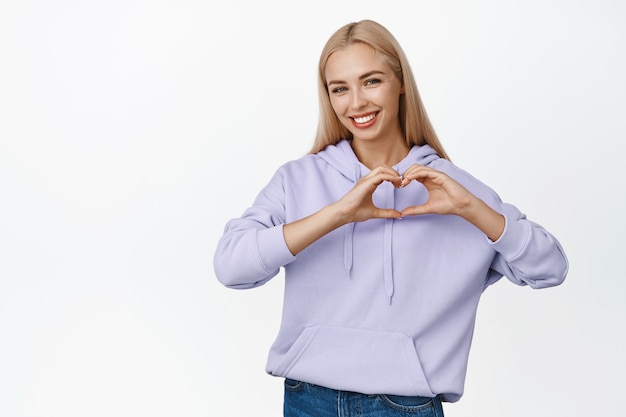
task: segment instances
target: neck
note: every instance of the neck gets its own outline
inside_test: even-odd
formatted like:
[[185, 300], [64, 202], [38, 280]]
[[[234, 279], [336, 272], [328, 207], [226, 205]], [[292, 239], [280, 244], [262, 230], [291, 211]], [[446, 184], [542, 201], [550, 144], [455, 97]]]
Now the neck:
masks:
[[378, 166], [383, 165], [392, 166], [398, 163], [407, 156], [410, 148], [402, 138], [393, 142], [387, 141], [383, 142], [373, 141], [352, 140], [351, 144], [352, 148], [360, 162], [370, 169], [373, 169]]

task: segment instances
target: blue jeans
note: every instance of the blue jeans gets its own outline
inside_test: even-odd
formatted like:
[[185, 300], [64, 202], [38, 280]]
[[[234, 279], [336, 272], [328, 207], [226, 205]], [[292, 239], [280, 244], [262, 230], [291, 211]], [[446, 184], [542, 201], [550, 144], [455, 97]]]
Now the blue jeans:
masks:
[[284, 408], [284, 417], [444, 417], [440, 397], [431, 398], [427, 397], [386, 395], [385, 394], [369, 395], [344, 391], [339, 391], [290, 379], [285, 379]]

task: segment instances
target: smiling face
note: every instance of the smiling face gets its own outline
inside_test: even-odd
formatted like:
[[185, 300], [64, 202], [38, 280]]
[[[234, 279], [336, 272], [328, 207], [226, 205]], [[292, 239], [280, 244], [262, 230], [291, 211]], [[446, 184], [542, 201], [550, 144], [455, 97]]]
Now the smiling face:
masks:
[[400, 81], [395, 75], [389, 65], [368, 45], [361, 43], [354, 43], [343, 49], [334, 52], [328, 59], [325, 69], [325, 76], [331, 104], [336, 115], [341, 123], [352, 133], [354, 141], [378, 141], [386, 140], [393, 141], [400, 140], [404, 143], [404, 138], [398, 116], [400, 95], [404, 92]]

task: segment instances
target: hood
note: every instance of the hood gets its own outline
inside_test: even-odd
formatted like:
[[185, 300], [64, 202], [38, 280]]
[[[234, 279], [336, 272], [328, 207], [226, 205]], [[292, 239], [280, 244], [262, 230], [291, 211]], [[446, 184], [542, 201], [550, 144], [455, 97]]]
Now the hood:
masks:
[[[355, 184], [363, 176], [367, 175], [371, 170], [358, 160], [348, 140], [342, 140], [337, 144], [328, 146], [317, 154], [321, 158], [338, 171], [346, 178]], [[383, 276], [385, 292], [391, 305], [394, 289], [392, 239], [395, 219], [385, 219], [383, 262], [384, 271]], [[413, 164], [427, 165], [440, 157], [433, 148], [428, 145], [412, 147], [406, 157], [393, 167], [400, 175]], [[344, 267], [350, 272], [352, 267], [354, 232], [354, 223], [350, 223], [344, 226]], [[386, 207], [395, 207], [395, 188], [390, 188], [386, 196]]]
[[[356, 183], [362, 176], [370, 172], [370, 170], [358, 160], [348, 140], [343, 140], [335, 145], [330, 145], [316, 154], [328, 163], [348, 179]], [[410, 150], [406, 157], [397, 164], [393, 166], [400, 174], [413, 164], [427, 165], [433, 161], [440, 158], [436, 151], [427, 144], [422, 146], [413, 146]], [[354, 168], [358, 165], [358, 169]]]

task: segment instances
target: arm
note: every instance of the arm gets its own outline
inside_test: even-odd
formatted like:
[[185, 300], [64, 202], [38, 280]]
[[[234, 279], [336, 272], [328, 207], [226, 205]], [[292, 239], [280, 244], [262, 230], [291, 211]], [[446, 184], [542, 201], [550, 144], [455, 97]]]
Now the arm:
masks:
[[247, 210], [241, 218], [231, 220], [227, 225], [214, 256], [214, 267], [218, 280], [228, 287], [245, 289], [263, 285], [278, 273], [281, 267], [295, 260], [295, 255], [325, 235], [339, 227], [350, 222], [363, 221], [373, 218], [401, 218], [400, 212], [392, 209], [380, 209], [373, 205], [372, 194], [383, 181], [389, 181], [399, 188], [401, 180], [397, 172], [390, 167], [382, 166], [375, 169], [359, 180], [349, 192], [336, 202], [324, 207], [310, 216], [288, 223], [286, 217], [284, 179], [279, 171], [259, 195], [252, 207]]
[[557, 239], [540, 225], [529, 220], [514, 206], [501, 203], [501, 209], [506, 219], [506, 228], [498, 241], [490, 243], [497, 253], [492, 263], [491, 268], [495, 273], [488, 278], [486, 285], [490, 285], [503, 275], [513, 282], [518, 285], [527, 285], [535, 289], [550, 287], [562, 284], [567, 274], [569, 266], [567, 257], [561, 245]]
[[412, 180], [418, 181], [426, 187], [429, 193], [429, 199], [425, 204], [406, 208], [402, 211], [402, 215], [437, 214], [451, 214], [460, 216], [478, 228], [492, 241], [498, 240], [504, 230], [505, 224], [505, 217], [491, 208], [485, 202], [474, 195], [461, 185], [443, 172], [421, 165], [412, 165], [403, 175], [402, 186], [406, 186]]
[[364, 221], [374, 218], [401, 218], [401, 213], [393, 209], [382, 209], [375, 206], [372, 200], [372, 195], [378, 186], [384, 181], [389, 181], [397, 187], [401, 186], [401, 180], [397, 172], [388, 166], [380, 166], [373, 170], [367, 175], [361, 178], [350, 192], [335, 203], [327, 206], [312, 215], [297, 221], [285, 225], [283, 229], [285, 240], [291, 252], [295, 255], [325, 235], [339, 227], [348, 223]]
[[414, 180], [419, 181], [428, 189], [429, 199], [425, 204], [407, 208], [402, 211], [403, 215], [435, 214], [458, 215], [477, 227], [489, 238], [489, 244], [498, 252], [491, 267], [495, 273], [488, 278], [487, 284], [493, 283], [503, 275], [519, 285], [528, 285], [535, 289], [557, 285], [564, 281], [568, 268], [568, 261], [558, 240], [539, 225], [530, 221], [514, 206], [502, 203], [495, 195], [490, 203], [495, 209], [449, 176], [442, 172], [425, 166], [413, 165], [403, 175], [403, 186]]

